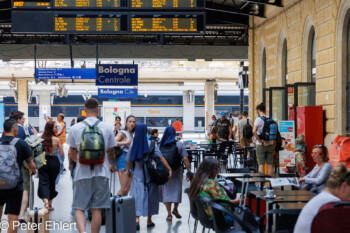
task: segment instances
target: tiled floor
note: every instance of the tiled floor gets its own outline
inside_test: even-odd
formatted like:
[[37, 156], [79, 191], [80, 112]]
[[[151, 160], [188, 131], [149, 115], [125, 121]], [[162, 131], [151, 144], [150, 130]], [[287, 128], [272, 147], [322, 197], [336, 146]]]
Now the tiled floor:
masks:
[[[188, 225], [189, 203], [188, 198], [186, 194], [183, 194], [182, 203], [179, 207], [179, 212], [182, 216], [182, 219], [177, 219], [174, 217], [172, 222], [168, 222], [165, 220], [167, 216], [166, 210], [163, 204], [160, 204], [159, 215], [153, 216], [153, 221], [156, 226], [150, 229], [147, 229], [146, 224], [146, 218], [141, 218], [141, 228], [140, 232], [165, 233], [178, 232], [185, 233], [189, 232], [193, 232], [193, 226], [194, 222], [192, 218], [190, 218], [190, 222]], [[53, 200], [53, 207], [56, 209], [50, 213], [50, 220], [60, 221], [68, 223], [74, 223], [75, 219], [71, 216], [72, 190], [72, 182], [70, 176], [70, 172], [68, 171], [62, 175], [56, 189], [59, 193], [57, 197]], [[74, 233], [79, 231], [70, 229], [65, 231], [57, 229], [49, 232], [54, 233], [63, 233], [61, 232]], [[35, 202], [34, 206], [41, 208], [43, 207], [43, 202], [35, 195]], [[185, 180], [183, 184], [183, 189], [190, 187], [189, 186], [189, 182], [188, 184]], [[36, 191], [38, 186], [38, 178], [34, 178], [35, 186]], [[87, 222], [87, 232], [91, 232], [89, 222]], [[120, 187], [117, 178], [116, 191]], [[103, 226], [100, 232], [105, 232], [105, 227]], [[68, 163], [66, 159], [65, 163], [65, 167], [68, 168]], [[2, 219], [7, 219], [7, 215], [3, 215]], [[69, 147], [65, 146], [65, 151], [66, 153]], [[203, 229], [198, 227], [197, 231], [199, 232]], [[27, 231], [20, 230], [18, 232], [25, 232]], [[2, 233], [7, 231], [2, 230]]]

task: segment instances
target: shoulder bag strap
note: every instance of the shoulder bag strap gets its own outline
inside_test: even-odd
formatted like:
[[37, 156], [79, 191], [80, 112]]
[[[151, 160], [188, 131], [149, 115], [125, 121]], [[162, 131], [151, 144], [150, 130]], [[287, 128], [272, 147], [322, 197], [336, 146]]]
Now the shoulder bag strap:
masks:
[[316, 176], [319, 172], [323, 166], [325, 164], [322, 164], [315, 173], [312, 177], [309, 178], [315, 178]]

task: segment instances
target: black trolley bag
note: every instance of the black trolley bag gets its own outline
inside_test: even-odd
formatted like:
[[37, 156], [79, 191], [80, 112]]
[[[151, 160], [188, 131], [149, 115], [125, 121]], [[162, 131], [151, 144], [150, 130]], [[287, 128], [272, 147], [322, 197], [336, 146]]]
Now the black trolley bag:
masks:
[[244, 176], [242, 183], [241, 195], [241, 199], [238, 207], [235, 208], [235, 214], [244, 224], [245, 222], [244, 227], [240, 226], [237, 221], [234, 221], [234, 226], [236, 230], [240, 230], [253, 233], [260, 233], [259, 226], [259, 221], [260, 223], [259, 217], [256, 216], [249, 208], [245, 206], [246, 201], [248, 192], [249, 182], [250, 175], [248, 174]]
[[49, 211], [45, 208], [40, 208], [42, 209], [37, 208], [33, 208], [34, 204], [34, 184], [33, 179], [31, 174], [29, 183], [30, 182], [29, 187], [30, 185], [29, 192], [29, 210], [27, 214], [27, 222], [29, 227], [27, 229], [27, 233], [49, 233], [50, 231], [48, 224], [47, 226], [49, 219]]
[[[131, 196], [118, 196], [120, 195], [115, 196], [115, 178], [116, 174], [112, 172], [110, 182], [110, 190], [113, 194], [110, 200], [111, 200], [110, 205], [110, 209], [106, 209], [105, 215], [106, 219], [106, 233], [136, 233], [136, 218], [135, 199]], [[113, 184], [113, 190], [111, 189]]]

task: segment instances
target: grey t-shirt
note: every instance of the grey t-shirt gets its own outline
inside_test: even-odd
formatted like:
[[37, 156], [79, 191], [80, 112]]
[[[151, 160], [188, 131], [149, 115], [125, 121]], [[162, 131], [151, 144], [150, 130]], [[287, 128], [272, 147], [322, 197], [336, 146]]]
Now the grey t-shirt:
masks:
[[240, 129], [240, 135], [238, 136], [242, 137], [243, 135], [243, 128], [247, 123], [247, 119], [249, 119], [249, 124], [251, 124], [252, 126], [253, 123], [249, 117], [247, 118], [243, 118], [239, 121], [237, 126], [238, 128], [239, 131]]
[[[104, 163], [100, 165], [94, 165], [94, 170], [91, 170], [90, 165], [85, 165], [81, 164], [77, 160], [77, 165], [75, 170], [74, 181], [85, 179], [90, 179], [97, 176], [109, 178], [110, 171], [109, 170], [109, 165], [108, 160], [106, 157]], [[69, 132], [67, 140], [67, 144], [72, 147], [77, 149], [79, 151], [81, 140], [81, 136], [83, 131], [86, 126], [84, 123], [80, 122], [70, 128], [70, 132]], [[101, 121], [98, 126], [98, 127], [102, 132], [104, 140], [105, 148], [106, 153], [109, 148], [114, 148], [117, 144], [114, 135], [113, 131], [113, 127]], [[98, 119], [94, 117], [85, 118], [85, 122], [89, 124], [89, 125], [93, 125]]]

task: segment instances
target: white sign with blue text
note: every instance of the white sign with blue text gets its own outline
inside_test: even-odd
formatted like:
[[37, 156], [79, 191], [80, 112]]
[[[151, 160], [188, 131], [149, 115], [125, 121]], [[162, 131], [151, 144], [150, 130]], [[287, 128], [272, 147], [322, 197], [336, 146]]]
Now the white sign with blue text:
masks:
[[96, 85], [99, 86], [137, 86], [138, 84], [138, 65], [112, 64], [99, 64], [97, 65], [96, 66], [96, 71], [97, 75], [96, 80]]
[[104, 88], [99, 88], [98, 91], [98, 97], [101, 98], [137, 98], [137, 90], [136, 88], [130, 89], [122, 89]]

